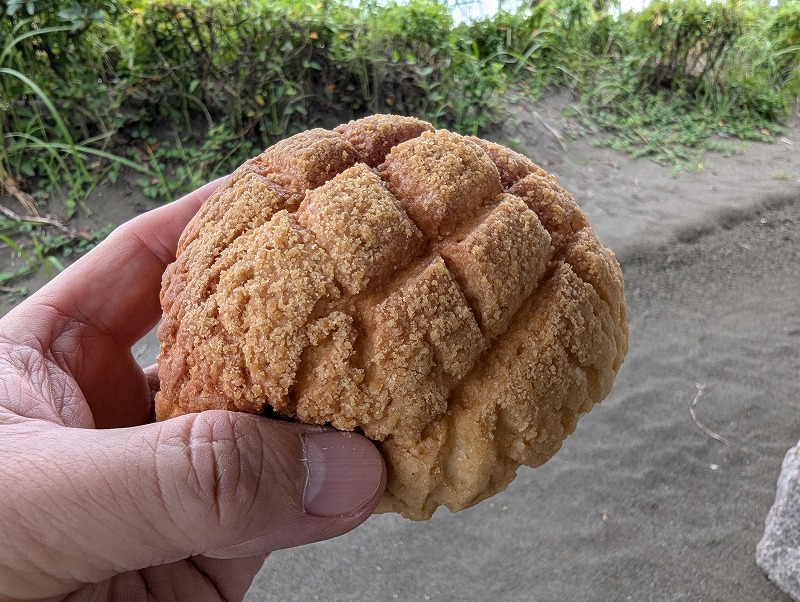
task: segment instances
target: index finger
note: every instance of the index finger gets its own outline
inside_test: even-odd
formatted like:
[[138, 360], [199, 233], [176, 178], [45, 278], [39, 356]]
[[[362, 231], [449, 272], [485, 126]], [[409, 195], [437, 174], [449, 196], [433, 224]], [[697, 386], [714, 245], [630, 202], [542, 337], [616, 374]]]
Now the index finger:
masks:
[[[125, 345], [132, 345], [159, 321], [160, 312], [159, 293], [163, 271], [174, 260], [178, 241], [185, 227], [203, 204], [227, 177], [222, 177], [170, 204], [148, 212], [120, 226], [104, 241], [18, 307], [13, 313], [28, 314], [34, 309], [37, 319], [24, 325], [28, 332], [38, 327], [45, 331], [51, 326], [45, 316], [52, 315], [82, 323], [108, 335]], [[42, 341], [39, 335], [48, 336], [47, 332], [31, 333]]]

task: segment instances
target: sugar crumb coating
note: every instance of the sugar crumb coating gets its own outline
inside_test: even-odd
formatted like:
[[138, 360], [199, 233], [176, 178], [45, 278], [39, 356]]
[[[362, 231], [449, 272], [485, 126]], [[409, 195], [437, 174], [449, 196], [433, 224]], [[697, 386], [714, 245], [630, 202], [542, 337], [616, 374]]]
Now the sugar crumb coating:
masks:
[[271, 415], [361, 432], [376, 442], [387, 462], [389, 484], [377, 511], [393, 511], [415, 520], [428, 519], [441, 504], [457, 512], [507, 488], [521, 465], [540, 466], [556, 453], [581, 416], [607, 395], [629, 346], [622, 273], [613, 253], [599, 243], [582, 211], [555, 178], [522, 155], [491, 142], [438, 129], [417, 119], [379, 114], [328, 130], [314, 129], [281, 141], [238, 168], [204, 205], [182, 234], [176, 259], [164, 273], [161, 300], [164, 315], [158, 329], [160, 390], [155, 397], [157, 420], [207, 409], [224, 409]]

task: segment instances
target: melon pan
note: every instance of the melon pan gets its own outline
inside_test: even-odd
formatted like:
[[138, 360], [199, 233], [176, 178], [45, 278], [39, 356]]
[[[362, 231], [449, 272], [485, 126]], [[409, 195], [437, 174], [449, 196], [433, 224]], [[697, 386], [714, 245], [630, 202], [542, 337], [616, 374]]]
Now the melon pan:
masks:
[[377, 115], [328, 130], [314, 129], [281, 141], [236, 170], [203, 206], [181, 236], [176, 258], [163, 275], [157, 419], [213, 408], [262, 413], [363, 433], [378, 444], [388, 466], [388, 486], [378, 511], [396, 511], [412, 519], [428, 519], [440, 504], [459, 511], [506, 488], [521, 465], [539, 466], [553, 456], [584, 414], [607, 395], [628, 348], [628, 335], [622, 273], [613, 253], [600, 245], [581, 209], [553, 177], [521, 155], [497, 144], [441, 130], [414, 118]]

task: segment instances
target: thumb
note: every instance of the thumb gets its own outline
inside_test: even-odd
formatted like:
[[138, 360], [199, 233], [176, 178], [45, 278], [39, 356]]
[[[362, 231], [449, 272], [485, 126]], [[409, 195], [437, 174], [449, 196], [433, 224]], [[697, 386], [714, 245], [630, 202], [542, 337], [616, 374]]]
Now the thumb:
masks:
[[[103, 431], [44, 426], [38, 434], [17, 437], [2, 473], [10, 472], [14, 498], [8, 508], [1, 508], [0, 540], [16, 542], [26, 553], [19, 559], [22, 576], [39, 557], [52, 578], [49, 589], [40, 576], [31, 575], [33, 583], [57, 593], [63, 585], [100, 581], [115, 574], [201, 555], [223, 558], [243, 557], [330, 538], [347, 532], [365, 520], [377, 505], [385, 486], [385, 470], [380, 452], [361, 435], [281, 422], [242, 413], [210, 411], [134, 428]], [[30, 424], [11, 427], [31, 430]]]

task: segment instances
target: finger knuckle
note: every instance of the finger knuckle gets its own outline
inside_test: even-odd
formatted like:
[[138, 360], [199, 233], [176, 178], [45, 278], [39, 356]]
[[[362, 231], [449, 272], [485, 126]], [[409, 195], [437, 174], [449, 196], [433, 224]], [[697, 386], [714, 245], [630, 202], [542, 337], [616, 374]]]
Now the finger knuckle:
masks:
[[205, 412], [197, 415], [192, 422], [188, 442], [189, 466], [189, 479], [196, 493], [208, 508], [210, 517], [220, 529], [234, 528], [242, 506], [252, 504], [257, 491], [261, 457], [261, 453], [254, 449], [254, 437], [251, 429], [229, 412]]
[[227, 412], [208, 411], [164, 424], [154, 450], [157, 464], [158, 486], [167, 516], [188, 538], [196, 540], [199, 544], [225, 538], [241, 529], [240, 519], [243, 507], [253, 505], [257, 494], [260, 453], [255, 453], [247, 427]]

